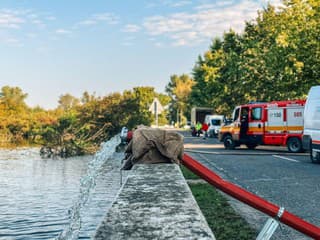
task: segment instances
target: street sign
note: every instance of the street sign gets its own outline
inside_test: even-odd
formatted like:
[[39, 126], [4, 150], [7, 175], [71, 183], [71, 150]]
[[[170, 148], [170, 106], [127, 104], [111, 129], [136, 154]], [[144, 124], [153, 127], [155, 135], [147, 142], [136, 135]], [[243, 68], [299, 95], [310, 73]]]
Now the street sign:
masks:
[[152, 103], [149, 108], [149, 111], [151, 111], [151, 113], [155, 115], [156, 125], [157, 127], [158, 125], [158, 114], [160, 114], [164, 109], [160, 102], [157, 98], [154, 98], [153, 102]]
[[164, 109], [160, 102], [157, 98], [154, 98], [154, 99], [152, 103], [149, 108], [149, 112], [150, 110], [152, 114], [161, 114], [162, 111], [164, 111]]

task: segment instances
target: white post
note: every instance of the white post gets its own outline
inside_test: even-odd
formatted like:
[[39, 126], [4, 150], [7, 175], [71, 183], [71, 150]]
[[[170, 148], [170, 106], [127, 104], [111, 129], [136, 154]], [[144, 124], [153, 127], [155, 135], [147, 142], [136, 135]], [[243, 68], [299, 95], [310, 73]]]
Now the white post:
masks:
[[158, 112], [157, 103], [155, 100], [154, 106], [155, 118], [157, 128], [158, 126]]

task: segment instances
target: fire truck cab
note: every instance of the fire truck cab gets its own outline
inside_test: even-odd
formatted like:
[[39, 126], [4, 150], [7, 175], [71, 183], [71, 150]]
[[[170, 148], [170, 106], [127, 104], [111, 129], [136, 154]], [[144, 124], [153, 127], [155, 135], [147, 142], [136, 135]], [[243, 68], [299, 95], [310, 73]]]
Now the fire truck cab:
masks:
[[302, 144], [303, 122], [303, 117], [305, 100], [290, 100], [288, 101], [276, 101], [265, 103], [251, 103], [238, 106], [234, 109], [232, 118], [234, 119], [231, 124], [223, 126], [222, 127], [219, 133], [219, 140], [224, 143], [224, 147], [227, 149], [233, 149], [244, 143], [249, 149], [253, 149], [259, 145], [287, 145], [289, 152], [302, 152], [303, 150]]

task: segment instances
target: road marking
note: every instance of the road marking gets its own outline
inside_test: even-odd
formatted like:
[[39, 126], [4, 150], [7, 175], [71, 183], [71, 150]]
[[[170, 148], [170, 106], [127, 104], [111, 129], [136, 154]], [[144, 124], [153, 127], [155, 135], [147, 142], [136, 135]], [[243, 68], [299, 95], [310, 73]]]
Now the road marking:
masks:
[[286, 160], [294, 162], [300, 162], [300, 161], [293, 159], [281, 156], [277, 155], [271, 155], [274, 157]]
[[189, 149], [184, 149], [185, 152], [201, 153], [206, 154], [223, 154], [220, 152], [206, 151], [197, 150]]
[[[259, 152], [255, 151], [249, 152], [241, 150], [239, 151], [223, 151], [219, 152], [209, 151], [198, 150], [186, 148], [184, 150], [185, 152], [196, 153], [205, 154], [222, 155], [231, 155], [248, 156], [265, 156], [265, 155], [269, 156], [272, 154], [269, 152]], [[281, 154], [283, 153], [279, 153], [277, 154]], [[284, 154], [286, 154], [285, 152]]]

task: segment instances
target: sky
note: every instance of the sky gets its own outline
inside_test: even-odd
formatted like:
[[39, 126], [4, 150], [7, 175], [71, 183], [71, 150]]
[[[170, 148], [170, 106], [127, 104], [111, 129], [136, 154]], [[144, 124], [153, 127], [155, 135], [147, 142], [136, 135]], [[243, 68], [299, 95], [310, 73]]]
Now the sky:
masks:
[[[68, 93], [76, 97], [81, 97], [83, 92], [87, 91], [98, 96], [103, 96], [115, 92], [120, 92], [140, 86], [153, 86], [158, 93], [164, 93], [165, 87], [173, 74], [190, 74], [198, 56], [208, 50], [212, 40], [216, 37], [220, 37], [231, 28], [240, 34], [243, 30], [245, 21], [253, 20], [257, 15], [257, 11], [263, 9], [268, 3], [264, 0], [175, 0], [41, 0], [0, 0], [0, 88], [7, 85], [21, 88], [23, 92], [28, 94], [26, 102], [30, 107], [39, 106], [48, 109], [56, 108], [60, 96]], [[279, 6], [281, 0], [273, 0], [269, 3]]]

